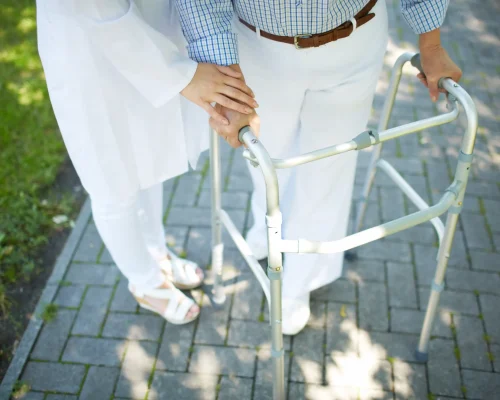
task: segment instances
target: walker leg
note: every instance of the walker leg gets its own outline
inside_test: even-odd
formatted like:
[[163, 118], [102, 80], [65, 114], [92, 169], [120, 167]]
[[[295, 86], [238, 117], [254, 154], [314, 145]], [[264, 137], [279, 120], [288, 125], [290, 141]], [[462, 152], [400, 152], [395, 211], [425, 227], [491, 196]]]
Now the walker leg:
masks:
[[[278, 218], [267, 218], [268, 226], [268, 238], [269, 252], [268, 261], [269, 263], [267, 272], [270, 280], [270, 292], [271, 296], [270, 311], [270, 320], [272, 340], [271, 356], [273, 361], [273, 400], [285, 400], [284, 354], [282, 327], [282, 256], [281, 252], [275, 250], [275, 243], [277, 239], [281, 239], [281, 213]], [[274, 224], [269, 221], [278, 222]]]
[[[376, 173], [377, 163], [380, 157], [382, 145], [380, 144], [374, 147], [369, 166], [367, 172], [361, 197], [359, 199], [355, 216], [354, 233], [360, 232], [366, 211], [368, 200]], [[390, 81], [378, 126], [378, 130], [381, 131], [387, 129], [394, 104], [395, 99], [401, 78], [402, 74], [402, 69], [404, 65], [405, 61], [399, 59], [392, 69]]]
[[437, 266], [435, 276], [431, 286], [431, 291], [424, 321], [417, 350], [415, 355], [417, 360], [422, 362], [426, 362], [428, 358], [428, 346], [433, 324], [439, 301], [440, 295], [444, 287], [444, 283], [443, 283], [452, 244], [458, 220], [458, 212], [454, 213], [451, 210], [448, 214], [443, 239], [438, 252]]
[[355, 216], [354, 233], [358, 232], [361, 230], [370, 194], [374, 181], [377, 168], [377, 161], [379, 160], [382, 148], [382, 144], [378, 144], [380, 145], [375, 146], [372, 153], [370, 163], [367, 172], [361, 196], [358, 198], [358, 202]]
[[455, 180], [464, 183], [460, 193], [457, 193], [457, 199], [453, 206], [449, 209], [443, 237], [438, 252], [437, 264], [435, 276], [431, 287], [431, 291], [424, 321], [416, 354], [417, 360], [425, 362], [428, 358], [428, 345], [432, 329], [433, 323], [437, 309], [441, 292], [444, 287], [443, 283], [450, 253], [458, 220], [459, 215], [463, 206], [463, 201], [471, 165], [472, 158], [472, 154], [466, 154], [461, 151], [459, 155], [457, 168], [455, 176]]
[[276, 279], [271, 280], [271, 312], [270, 316], [272, 333], [272, 345], [271, 354], [273, 362], [273, 399], [278, 400], [285, 400], [284, 362], [284, 353], [282, 332], [281, 319], [281, 295], [282, 291], [281, 284], [281, 277]]
[[221, 205], [221, 178], [220, 153], [219, 136], [210, 128], [210, 160], [211, 182], [211, 198], [212, 226], [212, 253], [213, 301], [216, 304], [224, 304], [226, 297], [224, 292], [222, 267], [223, 265], [223, 259], [222, 226], [220, 217]]

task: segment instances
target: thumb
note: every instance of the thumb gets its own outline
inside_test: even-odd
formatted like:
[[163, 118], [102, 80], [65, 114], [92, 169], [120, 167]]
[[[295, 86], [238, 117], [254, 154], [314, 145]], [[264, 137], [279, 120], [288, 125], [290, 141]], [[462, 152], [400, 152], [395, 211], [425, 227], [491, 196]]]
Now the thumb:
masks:
[[256, 117], [258, 118], [254, 118], [250, 123], [250, 126], [255, 136], [259, 137], [260, 133], [260, 118]]

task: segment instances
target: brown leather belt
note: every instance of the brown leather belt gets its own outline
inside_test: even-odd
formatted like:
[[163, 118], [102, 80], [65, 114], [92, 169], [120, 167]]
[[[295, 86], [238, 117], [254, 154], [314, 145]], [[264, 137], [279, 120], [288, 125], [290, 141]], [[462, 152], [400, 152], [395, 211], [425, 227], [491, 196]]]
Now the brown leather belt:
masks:
[[[346, 21], [346, 22], [330, 31], [318, 34], [302, 34], [291, 37], [275, 35], [261, 30], [259, 36], [282, 43], [293, 44], [298, 49], [302, 49], [320, 46], [336, 40], [348, 37], [353, 32], [354, 27], [351, 21]], [[363, 25], [375, 17], [375, 14], [370, 12], [378, 1], [376, 0], [371, 0], [354, 16], [357, 28]], [[256, 28], [247, 22], [239, 18], [240, 22], [256, 33]]]

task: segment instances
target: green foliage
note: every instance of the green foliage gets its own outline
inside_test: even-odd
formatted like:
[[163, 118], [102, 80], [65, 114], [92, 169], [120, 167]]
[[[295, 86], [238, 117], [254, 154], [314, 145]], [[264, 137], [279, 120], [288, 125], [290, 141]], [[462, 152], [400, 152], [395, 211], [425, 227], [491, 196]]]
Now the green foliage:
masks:
[[36, 271], [37, 263], [35, 256], [53, 230], [62, 227], [51, 220], [54, 216], [68, 213], [71, 207], [71, 198], [62, 200], [49, 196], [45, 199], [41, 197], [54, 181], [60, 166], [66, 155], [65, 149], [59, 133], [48, 96], [42, 65], [38, 56], [36, 34], [36, 17], [35, 2], [31, 0], [4, 0], [0, 9], [0, 150], [0, 270], [0, 311], [4, 316], [8, 310], [9, 302], [5, 294], [9, 285], [20, 280], [29, 280]]
[[43, 319], [45, 323], [48, 323], [52, 321], [56, 318], [59, 309], [58, 305], [52, 303], [50, 304], [45, 305], [44, 309], [42, 312], [41, 318]]
[[12, 393], [12, 398], [15, 399], [21, 399], [29, 392], [31, 388], [29, 384], [21, 381], [19, 381], [14, 384], [14, 387]]

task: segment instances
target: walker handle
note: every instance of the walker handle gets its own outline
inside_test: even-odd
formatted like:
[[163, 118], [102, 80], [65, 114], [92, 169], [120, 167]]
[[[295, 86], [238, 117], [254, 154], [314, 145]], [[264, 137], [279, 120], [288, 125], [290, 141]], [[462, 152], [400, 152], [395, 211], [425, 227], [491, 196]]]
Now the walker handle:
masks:
[[[423, 74], [425, 77], [425, 74], [421, 64], [420, 54], [418, 53], [411, 58], [411, 65], [419, 70], [419, 72]], [[442, 89], [443, 87], [443, 80], [447, 78], [442, 77], [444, 78], [440, 78], [438, 82], [438, 87]]]
[[252, 133], [250, 126], [247, 125], [247, 126], [242, 127], [239, 132], [238, 137], [239, 141], [243, 144], [245, 144], [244, 139], [244, 135], [249, 132]]

